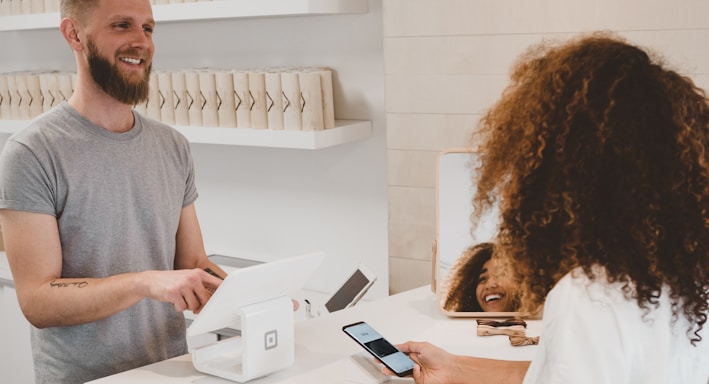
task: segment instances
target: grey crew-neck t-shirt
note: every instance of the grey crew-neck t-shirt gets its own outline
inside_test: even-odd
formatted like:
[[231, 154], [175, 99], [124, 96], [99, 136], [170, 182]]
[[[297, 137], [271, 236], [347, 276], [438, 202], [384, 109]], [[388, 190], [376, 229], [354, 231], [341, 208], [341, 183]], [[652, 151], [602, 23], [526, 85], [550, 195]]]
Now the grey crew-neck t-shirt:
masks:
[[[145, 118], [134, 112], [135, 124], [130, 131], [123, 133], [110, 132], [94, 125], [67, 104], [63, 103], [34, 120], [24, 129], [9, 138], [0, 157], [0, 209], [21, 210], [51, 215], [57, 218], [63, 254], [62, 278], [103, 277], [123, 273], [150, 270], [170, 270], [174, 268], [175, 238], [182, 209], [197, 199], [193, 165], [188, 142], [179, 132], [164, 124]], [[135, 305], [106, 319], [81, 325], [30, 330], [37, 383], [80, 383], [186, 353], [184, 314], [175, 311], [170, 304], [144, 299]]]

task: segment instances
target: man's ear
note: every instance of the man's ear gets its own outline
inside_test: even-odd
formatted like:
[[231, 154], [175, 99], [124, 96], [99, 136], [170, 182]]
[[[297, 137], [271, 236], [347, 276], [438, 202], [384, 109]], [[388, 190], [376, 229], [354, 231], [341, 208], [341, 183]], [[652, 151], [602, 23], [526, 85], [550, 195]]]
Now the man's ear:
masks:
[[79, 23], [75, 19], [69, 18], [63, 18], [60, 24], [60, 31], [65, 39], [73, 50], [78, 51], [83, 50], [83, 45], [79, 33]]

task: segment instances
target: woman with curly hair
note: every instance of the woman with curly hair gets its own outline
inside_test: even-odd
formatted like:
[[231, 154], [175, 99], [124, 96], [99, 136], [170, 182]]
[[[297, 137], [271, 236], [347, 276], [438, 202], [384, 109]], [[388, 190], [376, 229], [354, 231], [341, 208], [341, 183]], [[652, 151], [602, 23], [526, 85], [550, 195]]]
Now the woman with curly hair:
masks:
[[519, 309], [517, 299], [517, 288], [508, 271], [493, 256], [495, 245], [489, 242], [483, 242], [471, 246], [466, 249], [451, 269], [443, 285], [442, 308], [448, 311], [459, 312], [514, 312]]
[[538, 353], [531, 362], [505, 361], [453, 355], [428, 343], [409, 342], [399, 346], [417, 362], [413, 376], [417, 383], [679, 383], [708, 384], [709, 375], [709, 347], [707, 319], [709, 312], [709, 101], [700, 88], [643, 50], [609, 34], [591, 34], [557, 46], [542, 44], [528, 51], [514, 69], [511, 84], [481, 122], [480, 165], [476, 179], [475, 212], [482, 213], [499, 203], [502, 216], [497, 239], [500, 258], [515, 265], [514, 271], [522, 289], [521, 304], [528, 311], [543, 305], [543, 329]]

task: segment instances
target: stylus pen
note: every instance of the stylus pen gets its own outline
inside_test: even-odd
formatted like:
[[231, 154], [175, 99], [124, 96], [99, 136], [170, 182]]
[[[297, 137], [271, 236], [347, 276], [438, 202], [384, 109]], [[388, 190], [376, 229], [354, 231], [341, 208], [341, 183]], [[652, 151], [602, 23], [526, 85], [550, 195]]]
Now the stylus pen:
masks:
[[306, 304], [306, 313], [307, 317], [311, 318], [311, 304], [309, 300], [308, 299], [304, 299], [304, 300]]
[[224, 278], [219, 275], [215, 272], [209, 268], [207, 268], [203, 269], [208, 273], [222, 280], [224, 280]]

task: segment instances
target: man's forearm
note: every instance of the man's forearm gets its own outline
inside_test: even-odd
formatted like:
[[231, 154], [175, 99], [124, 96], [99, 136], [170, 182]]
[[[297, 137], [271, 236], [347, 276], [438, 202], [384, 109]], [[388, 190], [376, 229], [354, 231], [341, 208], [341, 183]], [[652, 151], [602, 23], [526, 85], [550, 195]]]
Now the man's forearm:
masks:
[[121, 311], [135, 304], [143, 298], [140, 294], [137, 286], [135, 272], [101, 279], [91, 278], [67, 278], [53, 279], [43, 284], [26, 297], [24, 295], [20, 301], [24, 316], [37, 328], [78, 325], [103, 319]]

